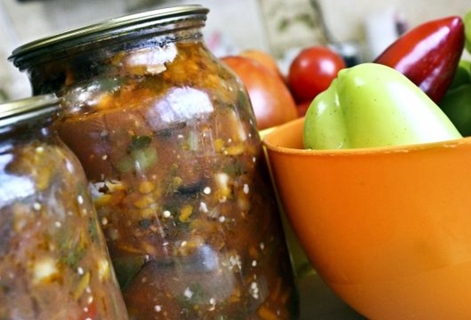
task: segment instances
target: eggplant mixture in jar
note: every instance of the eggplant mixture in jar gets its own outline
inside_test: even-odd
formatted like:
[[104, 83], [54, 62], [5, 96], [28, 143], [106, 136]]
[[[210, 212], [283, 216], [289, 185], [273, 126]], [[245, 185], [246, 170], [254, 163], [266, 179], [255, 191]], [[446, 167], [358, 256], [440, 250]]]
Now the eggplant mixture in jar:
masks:
[[[210, 53], [203, 42], [200, 28], [204, 25], [207, 9], [197, 6], [186, 6], [137, 15], [83, 30], [20, 48], [12, 58], [21, 69], [27, 70], [36, 93], [53, 91], [65, 98], [65, 117], [56, 123], [60, 136], [77, 155], [84, 166], [111, 256], [131, 319], [293, 319], [297, 317], [297, 299], [289, 257], [274, 194], [265, 165], [259, 136], [248, 96], [240, 81]], [[44, 52], [54, 53], [55, 61], [48, 60]], [[124, 28], [126, 32], [116, 36]]]
[[47, 128], [59, 108], [58, 100], [51, 96], [41, 96], [0, 104], [0, 319], [81, 320], [128, 319], [124, 303], [92, 201], [84, 172], [77, 158], [58, 138], [56, 134]]

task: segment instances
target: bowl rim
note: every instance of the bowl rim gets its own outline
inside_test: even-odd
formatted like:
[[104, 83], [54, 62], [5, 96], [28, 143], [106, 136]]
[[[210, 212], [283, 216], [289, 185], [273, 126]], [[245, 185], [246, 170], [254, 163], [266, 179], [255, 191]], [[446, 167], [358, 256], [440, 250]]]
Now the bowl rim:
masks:
[[408, 153], [416, 151], [421, 151], [429, 149], [452, 148], [463, 145], [471, 145], [471, 136], [456, 139], [422, 143], [393, 146], [372, 147], [368, 148], [332, 149], [319, 150], [311, 149], [302, 149], [282, 146], [274, 141], [273, 142], [274, 136], [286, 131], [293, 130], [292, 128], [299, 126], [303, 123], [305, 118], [301, 117], [287, 122], [283, 124], [262, 130], [261, 135], [262, 145], [267, 149], [279, 153], [303, 156], [311, 156], [315, 155], [324, 156], [348, 156], [365, 155], [369, 154], [373, 155], [377, 154], [398, 153]]

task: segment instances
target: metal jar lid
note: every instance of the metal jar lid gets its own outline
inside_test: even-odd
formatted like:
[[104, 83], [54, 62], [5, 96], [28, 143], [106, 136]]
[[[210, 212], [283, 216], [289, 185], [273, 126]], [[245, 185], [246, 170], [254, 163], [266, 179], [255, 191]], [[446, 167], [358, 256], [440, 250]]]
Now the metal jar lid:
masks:
[[199, 5], [184, 5], [164, 8], [138, 13], [128, 15], [103, 21], [103, 22], [75, 29], [33, 41], [14, 49], [8, 60], [12, 61], [16, 67], [21, 67], [23, 62], [34, 58], [46, 55], [50, 55], [51, 59], [58, 58], [54, 54], [63, 53], [70, 48], [120, 37], [124, 35], [137, 34], [145, 34], [145, 29], [151, 32], [153, 28], [187, 20], [198, 21], [204, 22], [209, 9]]
[[19, 124], [24, 122], [51, 115], [59, 111], [61, 99], [54, 94], [45, 94], [8, 102], [0, 104], [0, 128], [14, 124]]

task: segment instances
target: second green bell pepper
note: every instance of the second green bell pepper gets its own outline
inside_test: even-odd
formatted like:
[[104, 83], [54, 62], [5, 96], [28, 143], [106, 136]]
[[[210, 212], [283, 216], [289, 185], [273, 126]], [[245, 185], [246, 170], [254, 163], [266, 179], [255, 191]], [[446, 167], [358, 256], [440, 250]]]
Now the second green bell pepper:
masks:
[[467, 83], [459, 86], [448, 91], [439, 104], [440, 107], [453, 123], [461, 134], [464, 136], [471, 136], [471, 83]]
[[452, 81], [448, 89], [447, 88], [447, 92], [456, 88], [464, 84], [471, 83], [471, 61], [465, 59], [461, 59], [458, 64], [453, 76]]

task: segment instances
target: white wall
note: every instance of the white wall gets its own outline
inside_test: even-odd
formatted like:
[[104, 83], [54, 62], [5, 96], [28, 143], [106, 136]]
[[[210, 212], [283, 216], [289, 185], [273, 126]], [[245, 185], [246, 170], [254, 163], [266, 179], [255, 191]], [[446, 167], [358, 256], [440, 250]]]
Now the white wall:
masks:
[[[14, 48], [31, 41], [60, 32], [126, 14], [126, 0], [58, 0], [36, 1], [21, 3], [16, 0], [0, 0], [0, 39], [4, 40], [0, 42], [0, 88], [4, 88], [11, 99], [23, 98], [31, 95], [29, 84], [24, 74], [20, 74], [7, 59]], [[215, 0], [201, 0], [197, 2], [210, 9], [206, 26], [204, 30], [207, 42], [223, 44], [234, 52], [246, 48], [258, 48], [269, 51], [267, 39], [264, 33], [264, 28], [260, 19], [258, 4], [257, 0], [239, 0], [235, 1]], [[196, 1], [175, 1], [166, 1], [164, 5], [192, 4]], [[230, 51], [224, 50], [220, 54], [230, 53]], [[150, 9], [159, 8], [158, 4]]]
[[[0, 0], [0, 64], [0, 88], [5, 88], [11, 99], [30, 96], [29, 84], [26, 79], [7, 59], [13, 49], [24, 43], [65, 30], [125, 14], [128, 3], [145, 0], [47, 0], [22, 3], [15, 0]], [[273, 19], [280, 19], [265, 9], [269, 7], [282, 6], [288, 18], [301, 6], [307, 9], [309, 0], [162, 0], [153, 0], [161, 5], [166, 5], [198, 3], [208, 7], [210, 11], [205, 30], [207, 43], [225, 45], [224, 50], [216, 52], [221, 54], [247, 48], [256, 48], [269, 51], [274, 48], [277, 39], [288, 46], [303, 44], [310, 45], [318, 39], [306, 37], [306, 30], [302, 31], [298, 28], [288, 28], [283, 31], [275, 29]], [[412, 26], [424, 21], [448, 15], [462, 15], [471, 9], [471, 3], [467, 0], [387, 0], [318, 0], [322, 6], [326, 22], [337, 39], [343, 41], [355, 41], [362, 45], [366, 43], [365, 23], [366, 16], [392, 8]]]

